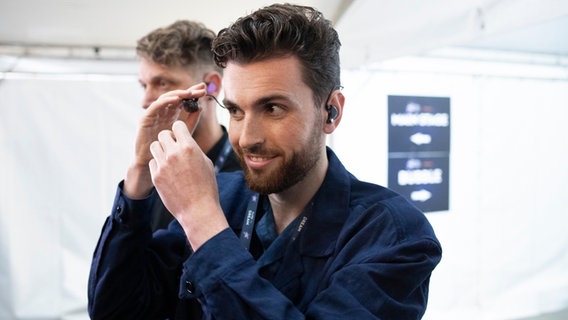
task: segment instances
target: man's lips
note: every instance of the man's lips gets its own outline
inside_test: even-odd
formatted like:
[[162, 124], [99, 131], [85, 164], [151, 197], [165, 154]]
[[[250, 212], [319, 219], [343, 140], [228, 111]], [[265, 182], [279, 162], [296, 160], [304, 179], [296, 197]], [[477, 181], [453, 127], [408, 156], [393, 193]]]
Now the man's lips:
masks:
[[251, 169], [257, 169], [255, 170], [261, 169], [267, 166], [271, 163], [274, 158], [274, 157], [271, 156], [257, 155], [248, 154], [250, 155], [245, 155], [245, 159], [247, 166]]

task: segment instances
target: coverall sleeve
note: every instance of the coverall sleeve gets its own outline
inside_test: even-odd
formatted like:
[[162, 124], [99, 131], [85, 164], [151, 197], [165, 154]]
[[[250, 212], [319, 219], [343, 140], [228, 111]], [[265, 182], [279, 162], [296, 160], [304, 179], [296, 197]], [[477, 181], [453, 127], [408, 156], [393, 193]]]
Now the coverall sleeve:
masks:
[[150, 224], [150, 214], [154, 199], [158, 194], [154, 191], [148, 198], [141, 200], [130, 200], [121, 193], [122, 182], [117, 190], [111, 214], [105, 222], [98, 242], [94, 252], [89, 276], [88, 291], [88, 311], [91, 319], [164, 319], [172, 316], [175, 311], [176, 295], [179, 284], [178, 279], [182, 262], [189, 254], [186, 240], [182, 233], [159, 231], [152, 236]]

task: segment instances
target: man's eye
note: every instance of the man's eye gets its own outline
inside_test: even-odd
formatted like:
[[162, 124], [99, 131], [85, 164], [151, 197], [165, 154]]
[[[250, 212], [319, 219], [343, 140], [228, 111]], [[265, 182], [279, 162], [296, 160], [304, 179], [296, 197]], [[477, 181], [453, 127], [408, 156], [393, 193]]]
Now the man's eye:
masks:
[[231, 118], [234, 120], [241, 120], [244, 116], [243, 111], [236, 107], [226, 107], [229, 113]]
[[284, 108], [281, 107], [281, 106], [273, 104], [272, 104], [264, 106], [267, 113], [272, 115], [279, 116], [283, 114], [284, 112]]

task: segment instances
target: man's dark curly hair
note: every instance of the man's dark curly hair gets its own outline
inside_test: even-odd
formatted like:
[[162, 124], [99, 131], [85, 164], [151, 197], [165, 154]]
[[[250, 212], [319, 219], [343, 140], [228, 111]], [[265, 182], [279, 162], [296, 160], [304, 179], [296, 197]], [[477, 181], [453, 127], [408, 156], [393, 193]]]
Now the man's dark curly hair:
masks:
[[248, 63], [276, 57], [297, 56], [303, 68], [303, 81], [313, 90], [315, 103], [319, 106], [332, 90], [340, 85], [340, 69], [339, 54], [340, 42], [337, 33], [329, 20], [325, 19], [322, 13], [311, 7], [288, 4], [275, 4], [258, 10], [247, 16], [240, 18], [230, 26], [220, 31], [214, 40], [212, 46], [215, 63], [220, 67], [225, 68], [228, 62], [233, 61], [237, 63]]
[[166, 27], [157, 28], [137, 41], [136, 51], [139, 56], [169, 67], [185, 67], [194, 70], [198, 69], [203, 72], [214, 70], [221, 72], [221, 69], [216, 66], [213, 60], [213, 56], [211, 50], [211, 45], [215, 35], [213, 31], [205, 27], [202, 23], [185, 20], [179, 20]]

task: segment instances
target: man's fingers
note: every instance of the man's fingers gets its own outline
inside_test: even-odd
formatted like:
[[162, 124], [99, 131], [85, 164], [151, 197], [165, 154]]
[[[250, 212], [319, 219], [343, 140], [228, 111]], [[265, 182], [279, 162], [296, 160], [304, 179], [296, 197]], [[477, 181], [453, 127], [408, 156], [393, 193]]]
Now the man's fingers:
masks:
[[155, 109], [160, 109], [162, 110], [172, 108], [180, 109], [182, 105], [182, 100], [187, 99], [200, 98], [206, 94], [205, 83], [201, 83], [191, 87], [187, 89], [180, 89], [167, 92], [158, 97], [149, 107], [153, 113]]
[[164, 161], [166, 157], [164, 149], [163, 149], [161, 144], [159, 141], [155, 141], [150, 144], [150, 151], [153, 157], [151, 161], [151, 163], [154, 159], [154, 163], [157, 165], [156, 161], [160, 162]]
[[163, 143], [168, 143], [175, 142], [176, 139], [171, 130], [163, 130], [158, 133], [158, 141], [162, 142]]
[[174, 139], [175, 139], [180, 143], [185, 145], [189, 144], [192, 139], [191, 134], [186, 124], [182, 121], [178, 121], [173, 122], [172, 128]]
[[158, 133], [158, 141], [160, 144], [165, 154], [166, 154], [171, 151], [168, 150], [173, 150], [174, 146], [176, 142], [176, 139], [171, 130], [163, 130]]
[[154, 177], [155, 173], [157, 169], [157, 163], [155, 159], [153, 157], [149, 162], [149, 168], [151, 176]]
[[177, 105], [178, 105], [180, 100], [178, 96], [176, 95], [166, 94], [164, 94], [161, 96], [155, 101], [150, 105], [147, 111], [152, 113], [162, 111], [168, 111], [168, 109], [177, 109]]

